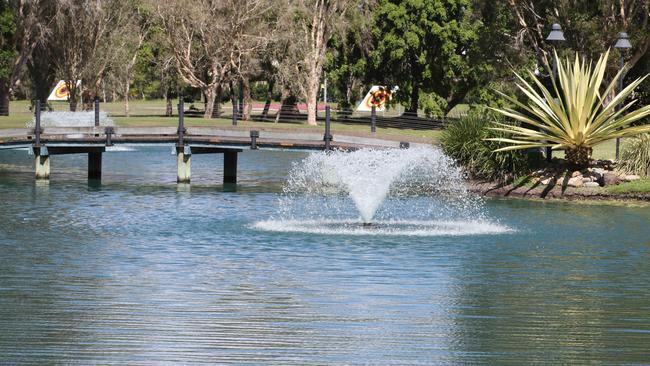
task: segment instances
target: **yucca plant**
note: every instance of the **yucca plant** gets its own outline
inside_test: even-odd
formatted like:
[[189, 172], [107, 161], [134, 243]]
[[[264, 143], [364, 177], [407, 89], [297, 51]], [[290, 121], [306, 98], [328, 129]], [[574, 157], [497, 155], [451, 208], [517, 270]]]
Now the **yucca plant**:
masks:
[[[566, 158], [568, 162], [577, 166], [586, 166], [589, 162], [593, 146], [610, 139], [635, 135], [650, 130], [650, 125], [630, 126], [631, 123], [650, 115], [650, 106], [644, 106], [635, 110], [630, 110], [637, 100], [624, 104], [627, 97], [647, 76], [634, 80], [621, 91], [615, 94], [616, 85], [620, 72], [605, 89], [602, 89], [609, 51], [600, 56], [595, 66], [590, 62], [581, 61], [577, 54], [574, 63], [568, 58], [562, 63], [555, 53], [555, 60], [558, 67], [558, 76], [559, 84], [553, 79], [551, 91], [531, 72], [533, 85], [515, 73], [520, 82], [516, 86], [528, 97], [528, 103], [523, 103], [510, 96], [499, 93], [516, 106], [518, 110], [511, 108], [493, 109], [497, 112], [521, 122], [522, 126], [509, 125], [498, 123], [492, 129], [508, 133], [508, 137], [490, 139], [509, 144], [494, 151], [503, 151], [551, 146], [553, 150], [565, 150]], [[607, 103], [606, 96], [613, 96]]]

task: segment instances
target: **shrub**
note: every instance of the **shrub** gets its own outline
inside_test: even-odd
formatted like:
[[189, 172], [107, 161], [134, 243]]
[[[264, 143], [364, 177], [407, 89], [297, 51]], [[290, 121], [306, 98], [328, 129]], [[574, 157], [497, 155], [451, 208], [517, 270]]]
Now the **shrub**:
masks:
[[[604, 89], [603, 84], [609, 52], [605, 52], [594, 65], [581, 60], [577, 53], [574, 62], [567, 58], [563, 63], [555, 54], [555, 61], [558, 66], [558, 84], [554, 80], [550, 89], [544, 86], [541, 80], [531, 73], [532, 85], [517, 74], [519, 81], [518, 88], [528, 97], [527, 105], [510, 96], [501, 94], [519, 109], [506, 108], [494, 110], [529, 126], [500, 125], [495, 129], [508, 133], [507, 137], [496, 138], [495, 140], [508, 144], [500, 151], [549, 146], [556, 150], [564, 149], [568, 162], [579, 167], [588, 165], [594, 145], [614, 138], [634, 136], [639, 133], [650, 131], [650, 125], [632, 126], [633, 123], [650, 115], [650, 106], [646, 105], [635, 110], [630, 110], [636, 101], [626, 102], [626, 99], [647, 76], [631, 81], [622, 91], [615, 93], [619, 73]], [[605, 103], [605, 98], [610, 95], [614, 96], [609, 102]]]
[[441, 136], [441, 144], [445, 153], [460, 163], [473, 178], [496, 180], [509, 180], [522, 175], [528, 174], [541, 160], [540, 153], [532, 153], [522, 150], [515, 150], [495, 152], [500, 143], [486, 139], [503, 137], [506, 133], [490, 129], [497, 122], [509, 124], [498, 117], [484, 111], [473, 111], [467, 116], [446, 125]]
[[625, 144], [621, 155], [620, 166], [621, 170], [643, 176], [650, 176], [650, 133], [644, 133], [630, 139]]

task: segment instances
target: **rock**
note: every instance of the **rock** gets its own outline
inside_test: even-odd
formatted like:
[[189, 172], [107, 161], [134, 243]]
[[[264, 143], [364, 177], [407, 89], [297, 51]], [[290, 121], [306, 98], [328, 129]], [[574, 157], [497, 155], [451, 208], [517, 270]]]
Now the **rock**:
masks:
[[606, 171], [605, 169], [601, 168], [593, 168], [592, 171], [592, 173], [595, 173], [599, 175], [604, 175]]
[[603, 176], [603, 185], [615, 185], [620, 183], [621, 179], [618, 174], [614, 173], [615, 172], [607, 171]]
[[581, 187], [583, 184], [582, 177], [574, 177], [569, 179], [567, 185], [573, 187]]
[[582, 177], [582, 182], [585, 183], [594, 182], [594, 178], [590, 177]]
[[573, 178], [578, 177], [583, 175], [584, 174], [580, 171], [574, 171], [571, 176]]
[[631, 181], [635, 181], [640, 179], [640, 176], [636, 175], [626, 175], [624, 179], [624, 181], [631, 182]]
[[600, 185], [596, 182], [588, 182], [584, 183], [584, 186], [587, 187], [591, 188], [600, 187]]
[[542, 179], [541, 178], [540, 183], [544, 185], [549, 185], [551, 183], [552, 179], [553, 178], [544, 178], [546, 179]]

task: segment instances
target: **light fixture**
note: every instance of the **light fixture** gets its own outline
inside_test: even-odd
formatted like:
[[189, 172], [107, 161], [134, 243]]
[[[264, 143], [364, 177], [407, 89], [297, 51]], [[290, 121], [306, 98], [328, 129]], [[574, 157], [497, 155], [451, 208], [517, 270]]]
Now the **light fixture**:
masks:
[[548, 41], [564, 41], [566, 40], [563, 33], [562, 29], [560, 25], [556, 23], [552, 24], [552, 29], [546, 39]]

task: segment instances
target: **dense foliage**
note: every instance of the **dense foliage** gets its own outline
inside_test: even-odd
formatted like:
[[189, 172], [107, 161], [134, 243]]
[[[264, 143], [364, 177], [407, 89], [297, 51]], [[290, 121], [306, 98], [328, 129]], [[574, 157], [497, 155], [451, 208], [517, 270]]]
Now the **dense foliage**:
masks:
[[645, 133], [637, 136], [626, 141], [621, 155], [620, 166], [621, 170], [647, 177], [650, 176], [650, 133]]
[[447, 111], [462, 99], [471, 83], [471, 71], [477, 60], [472, 60], [469, 53], [478, 39], [481, 24], [472, 15], [472, 3], [468, 0], [412, 0], [408, 1], [396, 0], [381, 0], [375, 9], [372, 33], [375, 41], [375, 47], [370, 56], [376, 79], [381, 80], [384, 85], [399, 85], [400, 91], [397, 98], [408, 105], [407, 112], [416, 113], [422, 100], [430, 110]]
[[[423, 113], [428, 116], [443, 115], [459, 103], [504, 106], [491, 90], [497, 89], [513, 95], [516, 91], [511, 68], [523, 75], [536, 71], [546, 85], [551, 84], [548, 71], [553, 47], [562, 55], [577, 53], [588, 58], [603, 52], [613, 45], [619, 31], [627, 31], [633, 47], [625, 53], [628, 81], [650, 72], [650, 42], [648, 1], [628, 0], [567, 1], [547, 0], [530, 1], [510, 0], [286, 0], [169, 0], [164, 2], [152, 0], [40, 0], [20, 1], [0, 0], [0, 103], [8, 103], [9, 97], [44, 99], [58, 79], [82, 79], [81, 93], [86, 93], [84, 101], [96, 96], [128, 102], [128, 98], [172, 98], [180, 93], [205, 102], [204, 108], [211, 108], [208, 101], [214, 97], [217, 116], [220, 102], [238, 94], [240, 83], [246, 98], [307, 102], [312, 118], [321, 84], [328, 80], [328, 100], [346, 109], [353, 109], [372, 85], [399, 86], [392, 102], [402, 104], [407, 111]], [[560, 44], [552, 44], [545, 40], [552, 23], [562, 24], [566, 41]], [[613, 80], [617, 70], [620, 53], [616, 52], [608, 62], [604, 80]], [[646, 105], [650, 98], [650, 82], [637, 87], [637, 95]]]
[[[540, 154], [533, 153], [520, 150], [500, 152], [493, 151], [499, 147], [499, 142], [489, 141], [490, 138], [503, 137], [505, 133], [489, 129], [500, 118], [490, 113], [482, 110], [471, 112], [467, 117], [448, 123], [441, 137], [441, 145], [445, 153], [462, 165], [473, 178], [493, 180], [509, 180], [518, 175], [526, 174], [540, 159]], [[507, 123], [501, 119], [499, 123]]]

